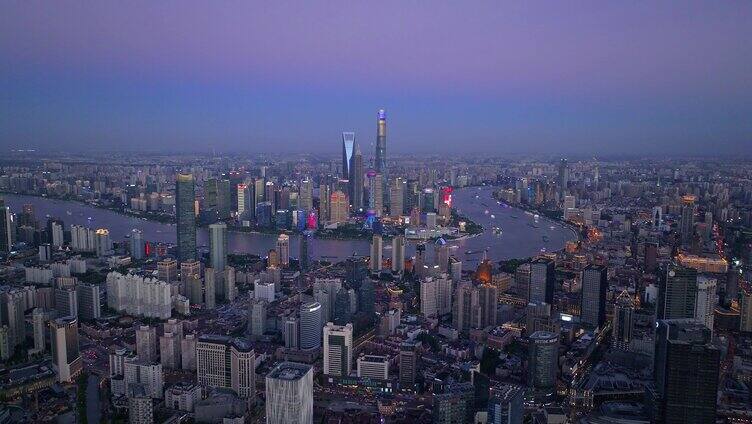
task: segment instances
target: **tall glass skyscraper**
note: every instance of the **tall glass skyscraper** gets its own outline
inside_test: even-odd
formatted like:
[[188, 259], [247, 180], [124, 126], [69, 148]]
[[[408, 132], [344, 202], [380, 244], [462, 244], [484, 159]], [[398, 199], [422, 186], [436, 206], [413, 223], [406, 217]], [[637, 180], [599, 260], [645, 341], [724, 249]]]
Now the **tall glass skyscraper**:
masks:
[[352, 158], [354, 152], [355, 138], [355, 132], [342, 132], [342, 177], [345, 178], [350, 178]]
[[182, 263], [182, 261], [196, 260], [196, 232], [195, 201], [195, 184], [193, 175], [179, 173], [176, 177], [176, 202], [177, 236], [178, 258]]
[[[386, 162], [386, 116], [384, 108], [378, 111], [377, 130], [377, 137], [375, 159], [375, 167], [376, 173], [381, 175], [382, 181], [382, 187], [386, 187], [385, 181], [388, 181], [388, 172]], [[386, 195], [385, 204], [389, 203], [388, 195], [387, 197]]]
[[349, 181], [350, 185], [350, 200], [353, 210], [358, 210], [363, 208], [363, 195], [365, 171], [363, 161], [363, 157], [359, 147], [356, 143], [355, 152], [351, 160]]
[[211, 264], [215, 271], [222, 272], [225, 270], [227, 258], [227, 225], [222, 222], [209, 225], [210, 241], [210, 254]]

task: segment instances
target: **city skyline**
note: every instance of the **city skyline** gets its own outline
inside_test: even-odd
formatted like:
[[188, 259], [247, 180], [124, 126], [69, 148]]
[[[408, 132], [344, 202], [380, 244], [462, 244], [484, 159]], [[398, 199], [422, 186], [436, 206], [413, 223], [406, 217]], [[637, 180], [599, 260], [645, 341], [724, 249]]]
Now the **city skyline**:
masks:
[[709, 6], [693, 2], [679, 12], [671, 1], [648, 5], [502, 5], [484, 1], [462, 10], [448, 3], [434, 3], [430, 7], [382, 1], [379, 8], [351, 4], [258, 6], [244, 3], [217, 9], [198, 6], [177, 8], [174, 3], [125, 7], [106, 2], [86, 8], [64, 2], [40, 8], [21, 3], [8, 6], [0, 19], [0, 52], [8, 59], [0, 69], [0, 86], [7, 95], [0, 103], [0, 137], [8, 148], [50, 150], [117, 150], [126, 147], [148, 151], [304, 151], [337, 152], [340, 133], [354, 130], [368, 159], [375, 148], [374, 112], [383, 107], [389, 113], [389, 154], [419, 151], [452, 152], [595, 154], [665, 153], [749, 155], [752, 105], [752, 50], [748, 22], [752, 6], [738, 1]]

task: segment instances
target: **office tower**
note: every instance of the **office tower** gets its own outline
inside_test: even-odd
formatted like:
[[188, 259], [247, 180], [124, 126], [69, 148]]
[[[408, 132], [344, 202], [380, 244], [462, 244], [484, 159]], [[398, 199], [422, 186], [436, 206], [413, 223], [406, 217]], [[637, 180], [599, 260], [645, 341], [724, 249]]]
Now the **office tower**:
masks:
[[349, 203], [347, 195], [341, 191], [335, 191], [330, 195], [329, 210], [329, 223], [343, 223], [347, 221], [349, 216], [348, 211], [349, 207]]
[[313, 210], [313, 184], [312, 180], [306, 178], [301, 181], [300, 185], [299, 200], [299, 208], [307, 213]]
[[320, 303], [316, 302], [312, 302], [301, 305], [300, 310], [300, 349], [305, 350], [321, 348], [321, 330], [323, 326], [322, 313], [322, 307]]
[[285, 348], [290, 349], [297, 350], [299, 347], [299, 342], [300, 338], [299, 333], [299, 318], [294, 315], [290, 315], [285, 318], [284, 325], [284, 340]]
[[227, 261], [227, 225], [224, 223], [216, 223], [209, 225], [210, 241], [210, 256], [211, 260], [210, 262], [212, 267], [217, 272], [223, 272]]
[[234, 390], [240, 398], [253, 398], [255, 394], [255, 354], [250, 344], [241, 339], [218, 335], [203, 335], [199, 337], [196, 349], [197, 371], [197, 381], [203, 388], [225, 388]]
[[357, 211], [363, 209], [364, 206], [363, 201], [363, 196], [365, 171], [362, 153], [359, 146], [356, 145], [355, 152], [352, 158], [351, 162], [349, 179], [350, 189], [349, 195], [353, 210]]
[[569, 177], [569, 171], [568, 164], [567, 160], [563, 158], [560, 162], [558, 172], [559, 199], [563, 199], [565, 195], [568, 191], [567, 189]]
[[415, 386], [415, 377], [418, 372], [418, 352], [416, 352], [417, 347], [414, 342], [407, 341], [400, 344], [399, 363], [399, 379], [400, 387], [409, 388]]
[[524, 388], [518, 386], [507, 384], [491, 387], [489, 395], [487, 421], [488, 424], [522, 424], [525, 415], [524, 406]]
[[366, 316], [371, 317], [375, 312], [376, 295], [374, 283], [370, 278], [363, 279], [363, 281], [357, 291], [357, 311]]
[[696, 210], [695, 202], [697, 198], [693, 195], [682, 196], [682, 202], [681, 215], [680, 230], [681, 240], [682, 244], [687, 245], [691, 243], [694, 235], [694, 217]]
[[644, 264], [645, 272], [651, 273], [655, 271], [657, 268], [658, 246], [658, 242], [649, 242], [645, 243], [644, 252]]
[[136, 340], [136, 352], [140, 360], [149, 363], [155, 362], [157, 359], [157, 337], [156, 328], [148, 325], [141, 325], [135, 330]]
[[375, 169], [383, 178], [387, 178], [388, 172], [386, 161], [386, 115], [384, 109], [380, 109], [378, 112], [377, 129], [376, 151], [375, 158]]
[[383, 240], [380, 234], [374, 234], [372, 238], [370, 258], [369, 266], [371, 271], [376, 272], [381, 271], [382, 267], [382, 258]]
[[696, 270], [680, 266], [675, 263], [669, 263], [661, 273], [661, 283], [659, 289], [658, 309], [657, 314], [659, 319], [672, 319], [693, 318], [695, 314], [696, 299], [698, 287]]
[[390, 216], [395, 217], [400, 217], [404, 212], [404, 188], [405, 184], [401, 178], [396, 178], [389, 186], [389, 194], [390, 200], [389, 204]]
[[39, 352], [45, 352], [46, 332], [47, 321], [49, 320], [49, 314], [45, 312], [43, 308], [36, 307], [32, 313], [32, 325], [34, 341], [34, 351]]
[[76, 286], [78, 305], [78, 315], [81, 320], [91, 320], [101, 318], [101, 305], [100, 286], [96, 284], [89, 284], [81, 283]]
[[145, 396], [152, 398], [159, 399], [163, 398], [164, 390], [164, 381], [162, 364], [154, 362], [149, 362], [145, 361], [139, 357], [133, 358], [126, 358], [124, 362], [124, 380], [126, 393], [130, 391], [132, 386], [139, 386], [143, 387]]
[[226, 266], [224, 273], [224, 299], [229, 302], [234, 301], [237, 296], [236, 277], [235, 267]]
[[496, 326], [497, 322], [497, 308], [499, 296], [499, 289], [495, 286], [488, 284], [483, 284], [478, 287], [479, 292], [480, 314], [480, 328], [485, 328], [489, 326]]
[[697, 292], [696, 297], [694, 318], [705, 325], [710, 330], [712, 338], [714, 323], [714, 314], [716, 303], [716, 295], [717, 281], [714, 279], [708, 278], [704, 276], [698, 276]]
[[170, 283], [177, 280], [177, 261], [173, 259], [165, 259], [157, 262], [158, 279], [165, 282]]
[[222, 220], [229, 218], [230, 214], [231, 193], [230, 192], [230, 181], [225, 179], [219, 179], [213, 178], [206, 181], [205, 188], [205, 203], [206, 209], [212, 211], [215, 215], [217, 219]]
[[538, 331], [529, 335], [528, 360], [528, 366], [527, 387], [538, 394], [548, 395], [554, 393], [556, 385], [558, 368], [558, 335], [545, 331]]
[[143, 237], [143, 232], [138, 229], [132, 229], [130, 236], [130, 252], [131, 258], [135, 260], [139, 260], [144, 259], [145, 253], [145, 243]]
[[404, 272], [405, 258], [405, 239], [403, 235], [396, 235], [392, 240], [392, 272]]
[[7, 334], [7, 338], [11, 352], [15, 347], [24, 343], [26, 336], [25, 316], [24, 314], [26, 309], [25, 294], [24, 290], [12, 289], [11, 290], [0, 293], [0, 325], [7, 325], [8, 329]]
[[276, 211], [277, 205], [275, 196], [276, 188], [274, 182], [270, 181], [266, 181], [264, 188], [264, 201], [270, 203], [272, 211]]
[[194, 260], [185, 261], [180, 264], [180, 269], [181, 279], [192, 277], [201, 278], [201, 262]]
[[146, 278], [133, 274], [124, 275], [117, 272], [109, 272], [106, 279], [107, 301], [108, 306], [119, 312], [123, 312], [132, 315], [139, 315], [151, 318], [167, 319], [171, 317], [172, 302], [171, 287], [169, 283], [150, 278]]
[[309, 269], [310, 265], [309, 246], [312, 232], [308, 231], [304, 231], [300, 236], [299, 243], [299, 266], [302, 271], [306, 271]]
[[716, 405], [720, 359], [720, 350], [712, 344], [710, 330], [702, 324], [692, 319], [678, 319], [676, 320], [659, 320], [656, 332], [655, 361], [654, 371], [655, 381], [655, 389], [651, 396], [653, 413], [652, 422], [665, 423], [714, 423], [716, 418]]
[[252, 217], [254, 205], [255, 205], [253, 193], [252, 192], [254, 187], [247, 184], [241, 183], [238, 184], [236, 189], [237, 193], [237, 214], [239, 220], [246, 219]]
[[247, 331], [251, 336], [258, 337], [262, 336], [266, 332], [267, 310], [267, 302], [262, 299], [254, 299], [249, 303], [248, 320]]
[[339, 325], [344, 325], [352, 320], [352, 314], [354, 310], [351, 306], [350, 296], [347, 289], [343, 288], [338, 290], [333, 307], [331, 307], [334, 322]]
[[389, 376], [389, 359], [387, 356], [373, 355], [367, 355], [361, 354], [356, 361], [357, 365], [357, 376], [360, 378], [367, 378], [375, 380], [388, 380]]
[[319, 186], [319, 202], [318, 221], [322, 226], [329, 222], [331, 217], [331, 207], [330, 207], [332, 191], [330, 187], [327, 183], [322, 182]]
[[735, 300], [736, 300], [739, 294], [739, 290], [741, 275], [742, 270], [738, 267], [733, 266], [729, 268], [726, 274], [725, 291], [724, 302], [724, 306], [728, 306]]
[[152, 398], [146, 394], [146, 390], [144, 386], [139, 384], [134, 384], [129, 387], [127, 394], [128, 404], [128, 420], [129, 424], [154, 424], [154, 414]]
[[612, 345], [617, 349], [626, 351], [629, 347], [632, 337], [635, 309], [634, 303], [630, 295], [625, 290], [617, 298], [614, 306], [612, 328]]
[[355, 132], [342, 132], [342, 176], [345, 178], [349, 178], [351, 170], [352, 159], [354, 151], [355, 141]]
[[370, 210], [372, 210], [377, 217], [381, 216], [383, 212], [384, 200], [384, 181], [382, 175], [373, 171], [369, 171], [367, 175], [368, 177], [369, 199], [368, 205]]
[[544, 302], [552, 304], [555, 287], [555, 264], [553, 260], [546, 258], [539, 258], [530, 263], [530, 274], [529, 293], [528, 298], [530, 302]]
[[543, 302], [531, 303], [526, 306], [526, 334], [530, 335], [538, 331], [545, 331], [558, 334], [560, 328], [558, 322], [554, 316], [551, 305]]
[[63, 383], [71, 383], [82, 370], [83, 365], [79, 347], [78, 322], [76, 318], [71, 316], [49, 321], [52, 355], [53, 359], [52, 366], [56, 373], [58, 382]]
[[606, 294], [608, 287], [607, 272], [607, 268], [603, 266], [590, 264], [581, 273], [581, 323], [592, 328], [601, 328], [605, 321], [605, 312]]
[[352, 370], [352, 340], [353, 326], [349, 323], [345, 325], [336, 325], [330, 322], [323, 328], [323, 342], [324, 346], [323, 373], [327, 375], [345, 377], [349, 376]]
[[[218, 275], [214, 269], [210, 268], [206, 268], [205, 273], [204, 302], [205, 309], [214, 309], [216, 306], [216, 288], [219, 278], [223, 278], [221, 274]], [[191, 303], [195, 303], [192, 300], [200, 298], [200, 280], [194, 280], [192, 288], [193, 288], [191, 299]], [[199, 281], [198, 285], [195, 281]]]
[[59, 316], [64, 317], [78, 317], [78, 299], [75, 286], [67, 286], [65, 287], [59, 287], [55, 289], [55, 305]]
[[160, 355], [160, 362], [163, 368], [175, 370], [180, 369], [181, 359], [180, 347], [181, 337], [177, 334], [166, 330], [163, 335], [159, 337]]
[[459, 284], [455, 293], [455, 300], [453, 304], [453, 310], [452, 325], [459, 331], [466, 331], [472, 328], [479, 328], [481, 323], [481, 310], [479, 298], [479, 290], [471, 283], [466, 281]]
[[0, 205], [0, 252], [4, 252], [9, 253], [13, 245], [13, 237], [15, 229], [14, 218], [9, 206]]
[[177, 230], [177, 241], [178, 261], [183, 261], [196, 260], [196, 227], [195, 204], [195, 185], [193, 175], [179, 173], [176, 177], [176, 194], [175, 199]]
[[49, 228], [51, 245], [57, 247], [63, 246], [64, 242], [64, 225], [62, 221], [53, 219], [49, 221]]
[[183, 370], [196, 370], [196, 353], [197, 339], [194, 334], [186, 334], [181, 341], [181, 346], [180, 350], [181, 356], [181, 366]]
[[266, 391], [266, 424], [286, 424], [295, 423], [304, 424], [313, 422], [313, 369], [310, 365], [288, 362], [284, 362], [277, 365], [267, 374], [265, 383]]
[[112, 250], [112, 244], [109, 233], [109, 229], [101, 228], [95, 231], [95, 249], [97, 256], [102, 257], [111, 254]]
[[288, 267], [290, 259], [290, 239], [288, 235], [284, 234], [280, 234], [277, 240], [276, 246], [276, 250], [279, 256], [279, 264], [283, 267]]

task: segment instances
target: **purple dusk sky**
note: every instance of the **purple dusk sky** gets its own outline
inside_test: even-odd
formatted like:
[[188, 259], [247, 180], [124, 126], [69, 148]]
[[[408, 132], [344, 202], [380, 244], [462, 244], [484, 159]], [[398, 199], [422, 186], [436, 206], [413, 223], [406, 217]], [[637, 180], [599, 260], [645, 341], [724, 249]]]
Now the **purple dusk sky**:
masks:
[[376, 109], [387, 108], [389, 152], [453, 151], [606, 155], [656, 152], [752, 154], [752, 1], [601, 2], [402, 1], [339, 1], [279, 2], [113, 1], [8, 1], [0, 5], [0, 144], [4, 147], [35, 147], [43, 149], [116, 149], [262, 151], [271, 150], [337, 152], [340, 132], [353, 129], [364, 151], [369, 153], [375, 138]]

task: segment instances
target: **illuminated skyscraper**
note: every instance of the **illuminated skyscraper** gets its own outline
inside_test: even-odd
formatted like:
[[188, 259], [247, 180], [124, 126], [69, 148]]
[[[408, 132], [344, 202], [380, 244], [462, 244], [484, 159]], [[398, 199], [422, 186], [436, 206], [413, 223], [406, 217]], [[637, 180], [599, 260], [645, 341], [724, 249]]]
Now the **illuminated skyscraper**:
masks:
[[176, 177], [176, 201], [177, 237], [178, 259], [182, 261], [194, 260], [196, 257], [196, 228], [195, 205], [195, 187], [193, 174], [178, 174]]
[[349, 178], [350, 174], [355, 142], [355, 132], [342, 132], [342, 174], [343, 178]]
[[696, 197], [692, 195], [686, 195], [682, 197], [681, 223], [680, 232], [682, 244], [690, 244], [694, 234], [694, 217], [696, 209], [695, 203]]
[[277, 240], [277, 250], [279, 257], [279, 261], [281, 266], [285, 267], [289, 266], [290, 252], [290, 239], [288, 235], [284, 234], [280, 234]]
[[375, 171], [383, 176], [381, 177], [387, 178], [388, 171], [386, 164], [386, 116], [384, 108], [378, 111], [377, 130], [377, 137], [375, 159]]
[[299, 209], [304, 211], [309, 212], [313, 209], [313, 184], [310, 179], [306, 178], [300, 182], [299, 197]]
[[340, 191], [336, 191], [330, 195], [330, 203], [329, 207], [330, 211], [329, 218], [329, 222], [334, 223], [339, 223], [346, 222], [348, 218], [348, 204], [349, 206], [348, 198], [346, 194]]

